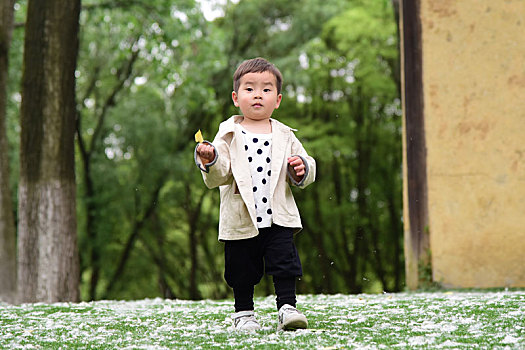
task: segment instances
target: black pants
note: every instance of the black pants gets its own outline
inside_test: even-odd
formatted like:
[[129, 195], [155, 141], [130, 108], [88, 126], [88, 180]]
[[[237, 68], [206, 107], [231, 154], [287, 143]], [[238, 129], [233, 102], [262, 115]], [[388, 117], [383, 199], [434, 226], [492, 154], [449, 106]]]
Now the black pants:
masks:
[[225, 280], [234, 292], [236, 312], [254, 309], [253, 300], [254, 286], [259, 283], [265, 273], [273, 276], [273, 281], [277, 298], [276, 299], [278, 309], [285, 304], [296, 305], [295, 278], [302, 275], [302, 267], [293, 239], [293, 229], [274, 225], [270, 226], [272, 227], [259, 229], [259, 236], [244, 240], [225, 241]]

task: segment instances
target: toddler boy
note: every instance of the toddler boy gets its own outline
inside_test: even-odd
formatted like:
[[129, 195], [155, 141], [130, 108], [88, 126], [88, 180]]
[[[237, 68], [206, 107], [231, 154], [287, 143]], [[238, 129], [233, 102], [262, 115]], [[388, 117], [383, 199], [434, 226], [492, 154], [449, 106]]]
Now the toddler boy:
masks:
[[240, 330], [256, 330], [262, 328], [255, 317], [253, 298], [254, 286], [259, 283], [264, 273], [273, 276], [279, 320], [278, 329], [290, 330], [307, 327], [307, 318], [296, 309], [296, 278], [302, 275], [302, 266], [293, 240], [294, 236], [302, 227], [299, 212], [293, 197], [289, 184], [304, 188], [315, 180], [316, 167], [315, 160], [309, 156], [294, 134], [294, 130], [272, 118], [273, 111], [279, 107], [281, 100], [282, 75], [274, 65], [261, 57], [242, 62], [233, 76], [234, 83], [232, 97], [235, 106], [240, 108], [242, 115], [236, 115], [221, 123], [213, 142], [204, 141], [195, 148], [195, 160], [201, 171], [205, 183], [209, 188], [220, 187], [220, 199], [219, 240], [225, 242], [225, 280], [234, 292], [235, 303], [234, 326]]

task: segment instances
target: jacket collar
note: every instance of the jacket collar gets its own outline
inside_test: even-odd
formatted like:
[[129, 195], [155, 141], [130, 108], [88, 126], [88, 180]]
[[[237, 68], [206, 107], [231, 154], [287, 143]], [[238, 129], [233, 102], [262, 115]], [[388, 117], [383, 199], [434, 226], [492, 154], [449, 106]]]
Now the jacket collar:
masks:
[[[224, 121], [221, 126], [223, 128], [223, 132], [226, 133], [235, 131], [235, 129], [236, 125], [240, 124], [244, 118], [242, 115], [234, 115], [225, 121]], [[284, 132], [289, 131], [287, 130], [298, 131], [295, 129], [291, 128], [275, 119], [271, 118], [270, 119], [270, 120], [272, 124], [272, 133], [275, 133], [276, 129], [278, 129]]]

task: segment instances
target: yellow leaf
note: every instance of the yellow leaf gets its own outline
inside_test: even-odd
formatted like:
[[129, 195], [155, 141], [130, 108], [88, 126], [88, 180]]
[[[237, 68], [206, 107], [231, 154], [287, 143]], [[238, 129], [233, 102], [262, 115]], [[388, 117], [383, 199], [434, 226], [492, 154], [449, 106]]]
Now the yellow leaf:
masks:
[[195, 135], [195, 141], [199, 143], [202, 143], [204, 141], [203, 138], [200, 128]]

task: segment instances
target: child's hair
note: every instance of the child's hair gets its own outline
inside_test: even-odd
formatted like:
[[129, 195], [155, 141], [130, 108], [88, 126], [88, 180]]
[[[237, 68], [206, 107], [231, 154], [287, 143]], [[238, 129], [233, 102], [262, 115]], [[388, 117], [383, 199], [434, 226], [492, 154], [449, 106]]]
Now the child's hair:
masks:
[[233, 76], [233, 89], [237, 93], [240, 85], [240, 80], [245, 74], [250, 73], [262, 73], [267, 71], [271, 73], [276, 77], [277, 89], [277, 94], [281, 94], [282, 82], [283, 78], [281, 73], [278, 68], [268, 61], [266, 59], [258, 57], [253, 59], [247, 60], [241, 63], [236, 70]]

